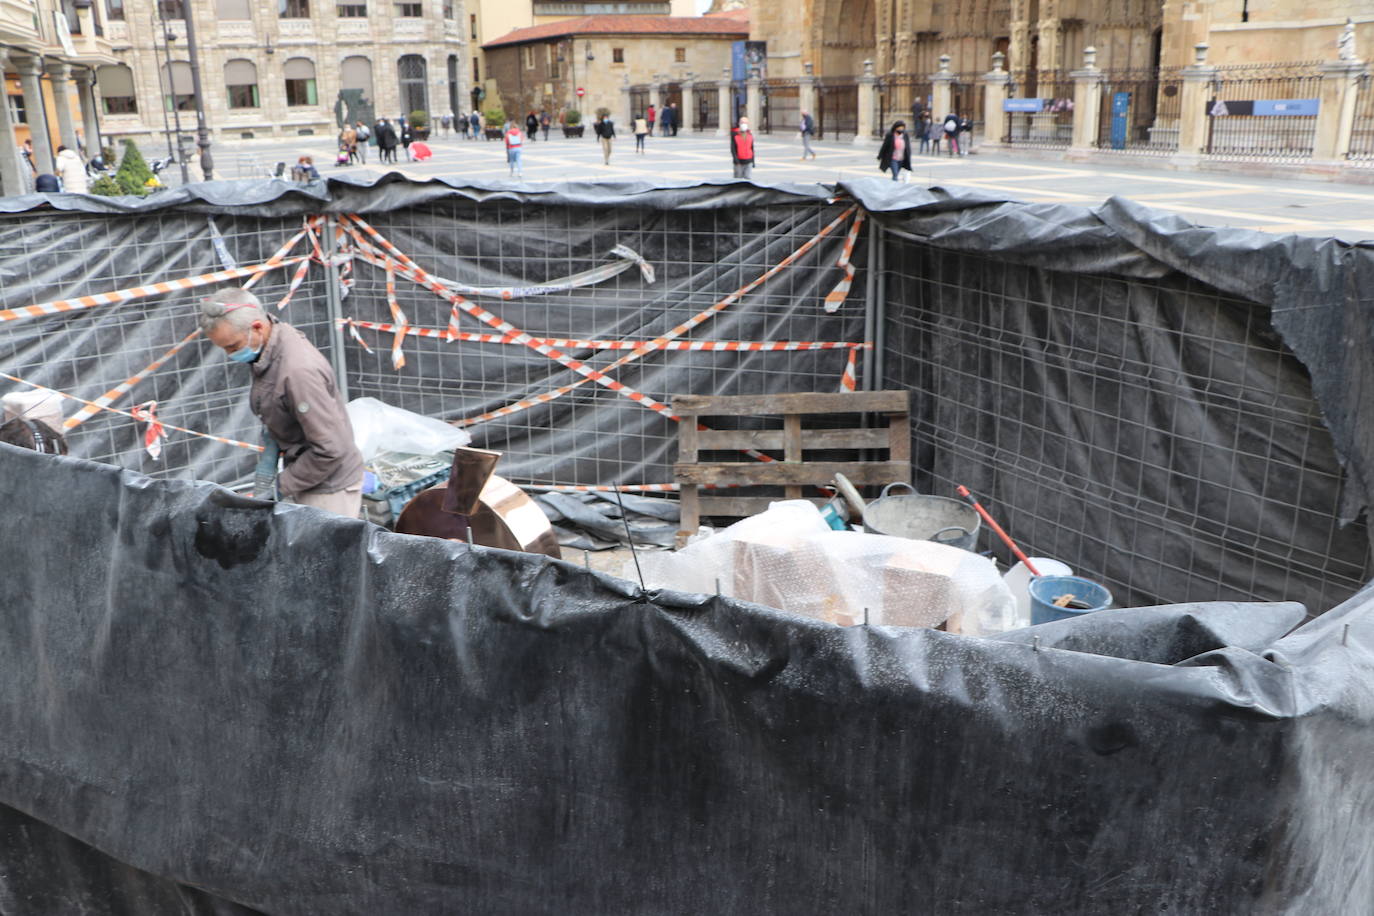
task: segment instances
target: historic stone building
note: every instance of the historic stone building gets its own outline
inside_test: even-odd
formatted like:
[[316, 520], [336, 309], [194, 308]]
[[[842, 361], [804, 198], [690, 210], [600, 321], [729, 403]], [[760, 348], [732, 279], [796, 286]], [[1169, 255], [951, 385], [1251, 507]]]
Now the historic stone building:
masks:
[[[212, 133], [225, 139], [334, 134], [338, 116], [396, 116], [419, 109], [435, 114], [462, 109], [469, 85], [466, 0], [417, 0], [411, 3], [370, 0], [211, 0], [186, 4], [193, 12], [205, 104]], [[183, 134], [194, 133], [195, 121], [186, 25], [179, 15], [180, 5], [144, 0], [95, 0], [106, 8], [106, 32], [118, 62], [98, 68], [98, 86], [103, 108], [102, 127], [108, 137], [161, 138], [170, 122], [179, 117]]]

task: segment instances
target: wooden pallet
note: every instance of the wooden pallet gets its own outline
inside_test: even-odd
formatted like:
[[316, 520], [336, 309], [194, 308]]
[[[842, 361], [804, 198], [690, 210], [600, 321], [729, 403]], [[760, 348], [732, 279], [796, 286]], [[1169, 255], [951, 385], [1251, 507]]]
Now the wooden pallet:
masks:
[[[860, 486], [911, 480], [910, 406], [907, 390], [845, 393], [802, 393], [747, 396], [679, 395], [672, 398], [672, 411], [679, 416], [679, 458], [673, 473], [681, 488], [681, 539], [696, 532], [702, 515], [739, 518], [757, 514], [778, 498], [803, 498], [803, 487], [829, 485], [838, 471]], [[708, 418], [729, 416], [781, 416], [782, 429], [723, 431], [697, 428]], [[886, 461], [836, 461], [807, 461], [805, 453], [818, 450], [861, 452], [880, 449], [889, 453]], [[702, 462], [699, 457], [702, 451], [747, 450], [781, 454], [781, 460], [768, 462], [741, 455], [738, 461]], [[731, 496], [728, 489], [707, 491], [723, 495], [702, 495], [701, 489], [710, 487], [771, 486], [782, 488], [780, 496]], [[804, 417], [850, 415], [844, 428], [805, 429]], [[885, 416], [887, 427], [863, 427], [863, 413]]]

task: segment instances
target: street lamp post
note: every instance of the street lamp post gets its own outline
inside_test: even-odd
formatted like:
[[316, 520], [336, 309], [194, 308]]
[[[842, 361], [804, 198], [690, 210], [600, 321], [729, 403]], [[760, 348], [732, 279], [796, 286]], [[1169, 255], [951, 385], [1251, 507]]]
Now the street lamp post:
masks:
[[167, 72], [167, 79], [176, 135], [176, 156], [182, 177], [183, 184], [189, 183], [189, 173], [187, 168], [185, 151], [182, 147], [182, 136], [177, 99], [175, 73], [172, 63], [172, 49], [171, 42], [176, 38], [167, 22], [165, 6], [158, 2], [157, 7], [162, 26]]
[[186, 29], [197, 121], [197, 145], [200, 150], [200, 163], [205, 181], [213, 179], [213, 162], [204, 102], [193, 15], [190, 4], [183, 0], [181, 4]]

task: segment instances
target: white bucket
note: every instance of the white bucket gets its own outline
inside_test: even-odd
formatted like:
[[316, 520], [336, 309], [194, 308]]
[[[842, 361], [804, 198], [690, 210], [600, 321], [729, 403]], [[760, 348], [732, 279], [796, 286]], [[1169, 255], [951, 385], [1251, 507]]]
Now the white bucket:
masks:
[[[1016, 603], [1016, 619], [1014, 629], [1018, 629], [1031, 626], [1031, 601], [1029, 593], [1029, 586], [1032, 576], [1024, 563], [1018, 561], [1003, 577]], [[1073, 570], [1067, 565], [1051, 558], [1039, 557], [1031, 557], [1030, 561], [1042, 576], [1073, 576]]]

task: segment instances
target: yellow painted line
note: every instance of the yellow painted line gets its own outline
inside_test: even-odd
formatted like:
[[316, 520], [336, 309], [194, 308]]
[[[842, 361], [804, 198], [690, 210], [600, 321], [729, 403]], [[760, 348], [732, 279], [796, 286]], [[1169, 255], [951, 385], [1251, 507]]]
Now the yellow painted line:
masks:
[[[1196, 197], [1207, 197], [1253, 193], [1247, 188], [1217, 188], [1215, 189], [1188, 191], [1190, 195]], [[1173, 199], [1177, 197], [1177, 192], [1171, 193], [1161, 193], [1154, 194], [1139, 194], [1121, 195], [1132, 201], [1149, 201]]]

